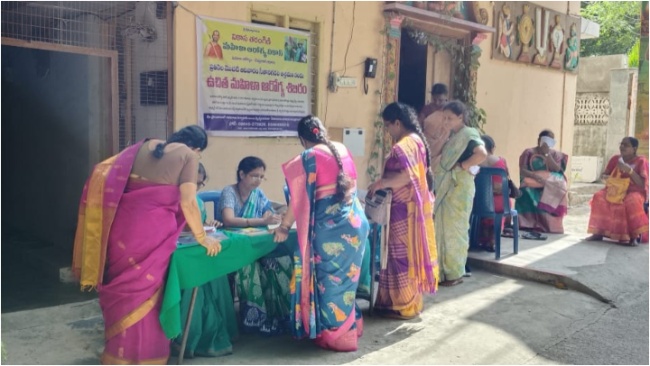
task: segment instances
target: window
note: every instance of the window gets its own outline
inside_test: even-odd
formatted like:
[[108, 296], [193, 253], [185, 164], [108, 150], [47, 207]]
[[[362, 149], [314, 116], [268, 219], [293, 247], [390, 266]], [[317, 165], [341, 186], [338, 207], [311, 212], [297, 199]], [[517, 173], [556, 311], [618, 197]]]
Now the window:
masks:
[[318, 116], [318, 92], [319, 88], [318, 71], [318, 66], [319, 34], [320, 28], [319, 23], [303, 20], [292, 17], [254, 11], [251, 14], [251, 23], [258, 24], [276, 26], [310, 33], [310, 48], [309, 52], [310, 62], [311, 106], [311, 113]]

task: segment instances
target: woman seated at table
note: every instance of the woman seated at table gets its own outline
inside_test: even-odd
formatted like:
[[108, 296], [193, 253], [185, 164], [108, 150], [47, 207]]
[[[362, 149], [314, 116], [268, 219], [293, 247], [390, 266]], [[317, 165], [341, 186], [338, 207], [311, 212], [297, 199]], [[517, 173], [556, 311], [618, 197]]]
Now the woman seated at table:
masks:
[[275, 229], [275, 242], [283, 242], [287, 238], [291, 225], [296, 221], [299, 248], [297, 252], [291, 286], [292, 300], [291, 323], [294, 336], [298, 338], [308, 337], [322, 348], [345, 352], [357, 350], [363, 326], [360, 310], [356, 304], [355, 297], [360, 277], [369, 225], [356, 194], [356, 169], [350, 153], [344, 145], [330, 140], [322, 123], [316, 116], [306, 116], [298, 122], [298, 136], [305, 151], [282, 166], [287, 181], [291, 199], [289, 207], [279, 227]]
[[[288, 324], [290, 305], [289, 283], [292, 272], [292, 262], [289, 256], [261, 259], [238, 270], [236, 276], [236, 284], [240, 307], [240, 315], [245, 332], [259, 331], [263, 334], [272, 335], [282, 333]], [[237, 183], [224, 188], [218, 204], [217, 219], [223, 222], [225, 228], [246, 227], [257, 227], [278, 224], [281, 218], [273, 210], [270, 202], [259, 187], [264, 179], [266, 165], [260, 158], [249, 156], [240, 161], [237, 171]]]
[[[648, 196], [648, 161], [642, 156], [637, 156], [638, 140], [633, 137], [625, 137], [620, 144], [620, 155], [613, 155], [603, 173], [602, 177], [607, 183], [607, 187], [594, 194], [591, 204], [591, 212], [589, 221], [588, 232], [593, 234], [585, 240], [594, 241], [601, 240], [606, 237], [625, 245], [636, 246], [636, 239], [641, 236], [643, 241], [647, 243], [648, 233], [648, 217], [644, 209], [644, 204]], [[618, 190], [613, 186], [614, 181], [618, 181]]]
[[[496, 147], [494, 140], [488, 135], [482, 135], [481, 138], [485, 144], [488, 155], [486, 159], [480, 166], [485, 167], [496, 168], [504, 170], [509, 178], [509, 172], [505, 158], [498, 156], [494, 154]], [[495, 252], [494, 221], [492, 218], [485, 218], [481, 220], [478, 246], [486, 251], [491, 252]], [[503, 182], [501, 176], [493, 176], [492, 178], [494, 201], [495, 212], [500, 213], [504, 210], [503, 204], [502, 187], [503, 184], [508, 184], [507, 181]], [[510, 233], [512, 229], [507, 228]]]
[[[192, 320], [187, 339], [184, 358], [191, 358], [195, 356], [214, 357], [231, 354], [232, 350], [231, 340], [238, 336], [238, 328], [232, 295], [229, 285], [227, 276], [223, 276], [199, 287], [197, 291]], [[218, 220], [207, 220], [207, 214], [203, 200], [197, 196], [197, 201], [201, 215], [201, 219], [205, 226], [211, 226], [218, 227], [222, 225]], [[183, 290], [181, 304], [181, 314], [188, 314], [192, 294], [192, 290]], [[203, 164], [199, 163], [197, 187], [201, 188], [205, 186], [207, 175]], [[177, 337], [172, 347], [173, 354], [178, 355], [180, 348], [182, 337]]]
[[516, 200], [516, 209], [518, 213], [520, 228], [531, 231], [530, 237], [523, 236], [532, 239], [543, 238], [539, 232], [564, 234], [563, 218], [567, 213], [567, 182], [564, 173], [568, 163], [568, 155], [551, 148], [555, 145], [554, 134], [551, 130], [543, 130], [538, 137], [538, 146], [527, 149], [522, 153], [519, 160], [521, 181], [520, 190], [522, 195]]

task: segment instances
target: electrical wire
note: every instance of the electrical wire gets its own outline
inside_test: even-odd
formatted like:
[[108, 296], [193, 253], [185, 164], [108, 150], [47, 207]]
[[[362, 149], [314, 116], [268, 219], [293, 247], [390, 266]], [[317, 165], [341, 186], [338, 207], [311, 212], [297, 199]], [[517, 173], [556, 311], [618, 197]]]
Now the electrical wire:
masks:
[[346, 75], [345, 74], [347, 70], [347, 58], [353, 35], [355, 23], [356, 2], [356, 1], [353, 2], [352, 19], [352, 25], [350, 35], [344, 58], [344, 70], [342, 76], [342, 77]]

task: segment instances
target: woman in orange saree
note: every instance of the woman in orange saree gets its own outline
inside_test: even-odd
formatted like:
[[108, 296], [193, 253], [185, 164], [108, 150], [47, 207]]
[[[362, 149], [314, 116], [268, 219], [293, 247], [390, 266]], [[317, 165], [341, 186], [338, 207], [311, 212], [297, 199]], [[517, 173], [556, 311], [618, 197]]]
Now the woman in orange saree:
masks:
[[612, 157], [603, 173], [603, 180], [611, 177], [629, 181], [626, 192], [619, 192], [625, 195], [621, 202], [613, 203], [608, 187], [596, 193], [591, 201], [591, 212], [589, 221], [588, 232], [593, 234], [585, 240], [598, 241], [606, 237], [619, 242], [620, 244], [632, 246], [636, 245], [636, 240], [640, 237], [642, 242], [648, 242], [648, 217], [643, 207], [648, 197], [648, 162], [645, 157], [636, 155], [638, 140], [633, 137], [625, 137], [621, 142], [619, 149], [621, 154]]
[[205, 234], [196, 197], [199, 152], [207, 147], [207, 134], [199, 126], [189, 126], [173, 134], [168, 141], [146, 140], [127, 148], [119, 154], [97, 165], [83, 189], [73, 255], [73, 270], [80, 279], [82, 289], [97, 288], [105, 325], [105, 346], [102, 358], [103, 364], [165, 364], [169, 358], [170, 342], [162, 330], [159, 319], [159, 313], [166, 274], [171, 255], [176, 248], [177, 239], [186, 221], [200, 244], [207, 248], [208, 255], [216, 255], [220, 250], [219, 242]]

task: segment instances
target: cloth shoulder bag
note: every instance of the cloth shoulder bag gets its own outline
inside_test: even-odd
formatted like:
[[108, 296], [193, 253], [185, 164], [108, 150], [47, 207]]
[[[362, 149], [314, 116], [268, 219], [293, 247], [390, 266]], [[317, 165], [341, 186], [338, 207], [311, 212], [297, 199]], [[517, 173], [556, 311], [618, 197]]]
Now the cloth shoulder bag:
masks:
[[630, 178], [621, 178], [620, 172], [618, 168], [615, 168], [612, 174], [606, 181], [606, 200], [611, 203], [618, 204], [623, 203], [625, 197], [630, 183]]
[[365, 213], [367, 218], [380, 225], [387, 225], [390, 220], [390, 209], [392, 198], [392, 190], [376, 190], [372, 196], [367, 195], [365, 199]]

